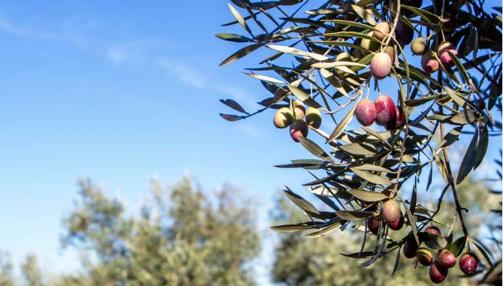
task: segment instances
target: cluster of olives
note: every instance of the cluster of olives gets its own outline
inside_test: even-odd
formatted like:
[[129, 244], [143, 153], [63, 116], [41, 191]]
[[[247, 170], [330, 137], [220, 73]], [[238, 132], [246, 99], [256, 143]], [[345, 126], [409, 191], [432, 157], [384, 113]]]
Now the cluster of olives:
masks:
[[[381, 52], [376, 52], [372, 57], [370, 65], [370, 69], [372, 76], [379, 80], [385, 78], [391, 73], [392, 65], [395, 60], [395, 54], [399, 52], [399, 50], [392, 42], [381, 48]], [[378, 50], [389, 35], [391, 28], [390, 24], [386, 22], [380, 22], [374, 26], [374, 30], [366, 34], [374, 39], [373, 40], [366, 38], [362, 39], [359, 46], [362, 48], [373, 52]], [[412, 28], [400, 21], [399, 21], [395, 28], [395, 37], [398, 43], [402, 46], [409, 44], [412, 40], [414, 32]]]
[[[411, 43], [411, 50], [413, 54], [422, 56], [421, 63], [423, 69], [426, 73], [430, 74], [438, 70], [441, 64], [445, 67], [450, 67], [454, 64], [453, 55], [455, 56], [459, 53], [451, 42], [444, 42], [440, 43], [435, 51], [429, 48], [428, 41], [422, 37], [417, 38], [413, 40], [414, 30], [399, 20], [395, 29], [395, 36], [398, 43], [403, 47]], [[376, 52], [373, 56], [370, 65], [371, 74], [377, 79], [382, 79], [388, 76], [391, 71], [392, 63], [394, 62], [395, 54], [398, 50], [391, 44], [383, 48], [381, 52]], [[361, 40], [360, 45], [363, 49], [371, 51], [377, 51], [381, 45], [380, 44], [386, 38], [390, 32], [390, 24], [386, 22], [380, 22], [375, 26], [373, 31], [369, 32], [368, 36], [372, 37], [376, 41], [365, 38]], [[337, 60], [342, 60], [338, 58]]]
[[[403, 227], [404, 219], [398, 202], [394, 200], [388, 200], [383, 204], [382, 211], [382, 217], [384, 221], [390, 229], [395, 230], [399, 230]], [[380, 216], [376, 216], [378, 217], [373, 217], [367, 220], [367, 227], [373, 234], [377, 234], [381, 220]]]
[[358, 121], [364, 126], [368, 126], [375, 122], [379, 125], [384, 126], [388, 130], [393, 130], [401, 128], [405, 123], [405, 117], [404, 113], [401, 109], [397, 107], [390, 96], [384, 95], [379, 95], [374, 103], [368, 99], [364, 99], [359, 102], [358, 103], [355, 110], [355, 115]]
[[413, 54], [418, 55], [422, 55], [421, 64], [423, 69], [426, 73], [430, 74], [438, 70], [440, 66], [440, 62], [444, 67], [450, 67], [454, 64], [454, 60], [452, 55], [456, 56], [458, 53], [452, 43], [448, 42], [443, 42], [437, 47], [436, 53], [430, 49], [425, 38], [420, 37], [415, 39], [412, 43], [411, 48]]
[[[429, 274], [431, 281], [437, 284], [443, 282], [446, 278], [448, 273], [448, 269], [454, 267], [457, 261], [456, 257], [449, 249], [443, 249], [439, 250], [435, 258], [433, 257], [432, 252], [429, 248], [423, 246], [419, 247], [414, 239], [410, 239], [405, 242], [403, 246], [403, 253], [406, 258], [416, 258], [418, 262], [422, 265], [430, 267]], [[459, 260], [459, 267], [463, 273], [468, 275], [473, 274], [476, 272], [479, 262], [478, 258], [473, 253], [467, 252], [462, 255]], [[433, 235], [441, 235], [441, 232], [439, 228], [435, 226], [427, 226], [424, 231]]]
[[320, 111], [317, 108], [309, 107], [306, 109], [303, 103], [299, 101], [294, 101], [291, 106], [281, 108], [277, 110], [274, 116], [273, 121], [274, 125], [278, 128], [285, 128], [290, 126], [290, 135], [295, 142], [299, 142], [301, 137], [306, 137], [308, 133], [308, 127], [319, 128], [321, 125], [322, 120]]
[[[454, 267], [457, 261], [456, 256], [448, 249], [440, 249], [434, 259], [432, 254], [432, 250], [425, 246], [418, 246], [414, 238], [407, 239], [403, 246], [403, 253], [406, 258], [416, 258], [421, 265], [430, 266], [429, 273], [431, 281], [435, 283], [442, 283], [446, 278], [448, 273], [448, 269]], [[367, 227], [370, 232], [374, 234], [378, 233], [379, 227], [382, 221], [387, 224], [390, 229], [395, 230], [400, 230], [403, 226], [404, 222], [404, 218], [400, 208], [399, 203], [395, 200], [391, 199], [384, 202], [380, 215], [367, 219]], [[459, 267], [463, 273], [469, 275], [474, 274], [477, 270], [479, 262], [478, 258], [472, 252], [466, 252], [459, 258]], [[424, 232], [436, 236], [440, 236], [441, 232], [439, 228], [435, 226], [429, 226], [424, 229]], [[371, 210], [375, 210], [374, 206]]]

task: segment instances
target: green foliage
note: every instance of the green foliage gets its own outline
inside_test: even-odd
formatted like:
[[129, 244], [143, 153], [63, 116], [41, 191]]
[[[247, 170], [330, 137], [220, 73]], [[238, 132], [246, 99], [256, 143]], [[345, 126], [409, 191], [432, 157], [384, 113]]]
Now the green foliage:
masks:
[[[502, 53], [501, 6], [486, 11], [484, 1], [435, 0], [430, 2], [397, 0], [359, 1], [266, 1], [233, 0], [228, 7], [235, 20], [223, 26], [239, 25], [245, 34], [219, 34], [218, 38], [246, 45], [223, 61], [222, 66], [246, 57], [268, 53], [266, 57], [255, 61], [258, 65], [249, 69], [248, 75], [260, 81], [270, 94], [258, 103], [262, 107], [250, 113], [233, 100], [221, 100], [225, 105], [240, 114], [220, 114], [227, 121], [239, 121], [269, 110], [292, 107], [296, 101], [318, 110], [329, 123], [317, 128], [312, 127], [299, 138], [291, 137], [317, 159], [297, 160], [277, 167], [307, 169], [314, 179], [303, 184], [330, 208], [323, 212], [307, 199], [286, 186], [285, 195], [307, 216], [302, 221], [273, 226], [275, 230], [287, 232], [299, 231], [310, 237], [318, 237], [339, 230], [361, 230], [358, 241], [365, 256], [362, 266], [369, 267], [400, 247], [410, 238], [432, 249], [450, 248], [453, 237], [463, 237], [463, 250], [478, 249], [485, 262], [482, 268], [488, 269], [495, 262], [486, 245], [477, 240], [476, 230], [469, 231], [477, 218], [472, 211], [489, 212], [483, 194], [463, 185], [479, 170], [488, 150], [490, 136], [501, 136], [501, 107]], [[399, 202], [399, 220], [384, 222], [383, 205], [390, 199]], [[424, 56], [413, 56], [407, 46], [416, 35], [425, 39]], [[449, 226], [449, 231], [439, 235], [430, 235], [423, 230], [430, 224]], [[435, 184], [443, 184], [432, 203], [431, 196], [427, 195], [435, 176]], [[452, 160], [457, 141], [465, 142], [460, 160]], [[383, 23], [380, 27], [390, 27], [389, 32], [376, 29], [376, 23]], [[377, 221], [378, 227], [367, 227], [366, 221]], [[491, 220], [481, 217], [479, 223], [489, 225]], [[391, 97], [382, 95], [384, 86], [391, 93]], [[284, 272], [293, 277], [299, 276], [294, 270]], [[306, 284], [330, 283], [313, 280]], [[297, 254], [307, 260], [316, 259]], [[355, 118], [363, 125], [358, 127]], [[292, 123], [289, 135], [295, 128]], [[374, 232], [375, 238], [368, 238]]]
[[42, 274], [38, 264], [37, 257], [34, 255], [28, 255], [25, 260], [23, 264], [21, 266], [22, 273], [27, 286], [43, 286], [44, 284], [42, 277]]
[[14, 285], [13, 272], [13, 266], [10, 260], [10, 258], [8, 254], [4, 252], [0, 252], [0, 286], [12, 286]]
[[137, 285], [252, 285], [254, 280], [247, 270], [247, 264], [259, 253], [259, 237], [256, 231], [252, 211], [240, 200], [236, 199], [238, 191], [229, 186], [225, 186], [222, 191], [211, 197], [194, 187], [193, 182], [188, 178], [184, 178], [180, 183], [176, 184], [167, 195], [155, 181], [152, 185], [152, 197], [143, 205], [140, 216], [126, 217], [124, 205], [117, 200], [109, 198], [96, 186], [89, 181], [80, 182], [81, 192], [74, 211], [65, 219], [66, 233], [63, 239], [64, 245], [76, 247], [82, 254], [85, 272], [80, 275], [63, 277], [54, 283], [58, 285]]

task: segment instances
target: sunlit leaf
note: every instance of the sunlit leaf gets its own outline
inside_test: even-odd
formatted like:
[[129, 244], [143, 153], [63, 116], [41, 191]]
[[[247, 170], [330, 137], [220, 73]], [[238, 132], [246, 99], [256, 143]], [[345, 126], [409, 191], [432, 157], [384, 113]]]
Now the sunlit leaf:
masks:
[[356, 198], [362, 201], [369, 202], [376, 202], [385, 200], [390, 198], [388, 196], [382, 193], [376, 192], [365, 191], [356, 189], [352, 189], [350, 193]]
[[215, 35], [215, 36], [223, 40], [234, 42], [251, 42], [252, 40], [244, 36], [238, 34], [228, 33], [219, 33]]
[[327, 140], [327, 142], [329, 142], [333, 140], [338, 138], [342, 133], [350, 122], [353, 117], [354, 111], [356, 107], [356, 104], [354, 104], [354, 105], [344, 117], [334, 130], [332, 132]]
[[250, 45], [245, 47], [237, 51], [233, 54], [220, 63], [220, 67], [221, 66], [232, 63], [241, 58], [245, 56], [262, 46], [261, 44], [252, 44]]
[[299, 141], [310, 153], [322, 159], [329, 159], [330, 157], [321, 147], [311, 140], [307, 138], [303, 137], [301, 137]]

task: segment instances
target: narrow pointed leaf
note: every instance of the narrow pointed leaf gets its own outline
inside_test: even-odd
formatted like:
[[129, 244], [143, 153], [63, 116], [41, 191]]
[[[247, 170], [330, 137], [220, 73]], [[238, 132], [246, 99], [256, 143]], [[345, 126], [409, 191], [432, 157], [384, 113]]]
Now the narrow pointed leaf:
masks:
[[232, 121], [237, 121], [243, 118], [242, 116], [228, 114], [224, 114], [220, 113], [219, 115], [226, 120], [229, 121], [234, 122]]
[[476, 162], [475, 162], [477, 154], [478, 132], [476, 131], [469, 145], [468, 146], [460, 166], [457, 176], [456, 180], [456, 184], [457, 184], [461, 183], [474, 167]]
[[227, 99], [223, 100], [222, 99], [219, 101], [233, 109], [242, 113], [248, 114], [248, 113], [240, 104], [235, 101], [231, 99]]
[[376, 192], [365, 191], [356, 189], [352, 189], [350, 193], [356, 198], [359, 200], [367, 202], [376, 202], [385, 200], [390, 198], [388, 196], [382, 193]]
[[237, 51], [233, 54], [220, 63], [220, 67], [221, 66], [232, 63], [241, 58], [245, 56], [262, 46], [261, 44], [251, 44]]
[[476, 152], [477, 152], [475, 160], [474, 168], [476, 169], [482, 162], [484, 158], [487, 151], [489, 141], [489, 137], [487, 125], [480, 129], [480, 137], [477, 148]]
[[215, 36], [223, 40], [234, 42], [251, 42], [252, 40], [248, 38], [238, 34], [228, 33], [219, 33], [215, 35]]
[[310, 214], [318, 214], [319, 216], [319, 211], [310, 203], [306, 200], [300, 196], [288, 189], [287, 188], [284, 192], [290, 200], [300, 208]]
[[464, 236], [457, 239], [453, 242], [448, 245], [447, 249], [449, 250], [457, 257], [462, 254], [463, 251], [465, 247], [467, 239], [465, 236]]
[[321, 147], [314, 142], [307, 138], [303, 137], [301, 137], [300, 140], [300, 142], [304, 147], [307, 150], [313, 155], [322, 159], [329, 159], [330, 157]]
[[352, 171], [358, 176], [374, 184], [383, 185], [388, 185], [392, 183], [391, 181], [384, 177], [370, 173], [370, 172], [354, 169], [351, 168]]
[[327, 142], [329, 142], [339, 137], [345, 129], [350, 122], [353, 117], [354, 111], [356, 107], [356, 104], [354, 104], [354, 105], [351, 109], [344, 117], [341, 121], [333, 131], [327, 140]]
[[374, 215], [374, 213], [369, 211], [338, 211], [337, 210], [336, 215], [342, 219], [351, 221], [364, 219], [370, 217]]

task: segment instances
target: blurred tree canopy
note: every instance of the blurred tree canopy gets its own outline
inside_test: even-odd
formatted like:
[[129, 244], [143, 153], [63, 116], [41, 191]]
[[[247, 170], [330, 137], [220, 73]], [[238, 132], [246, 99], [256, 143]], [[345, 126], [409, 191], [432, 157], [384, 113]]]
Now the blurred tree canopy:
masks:
[[[80, 180], [79, 185], [79, 194], [73, 209], [63, 220], [62, 243], [64, 247], [79, 250], [83, 269], [79, 273], [65, 274], [47, 273], [41, 270], [36, 255], [28, 255], [20, 265], [21, 279], [16, 278], [8, 253], [0, 253], [0, 286], [22, 285], [35, 286], [110, 285], [257, 285], [251, 267], [264, 262], [256, 259], [264, 241], [259, 237], [252, 205], [240, 197], [238, 190], [229, 185], [214, 193], [203, 192], [190, 178], [185, 177], [167, 191], [156, 181], [152, 181], [150, 194], [137, 213], [128, 210], [123, 202], [109, 196], [90, 180]], [[388, 255], [368, 268], [361, 267], [362, 259], [351, 259], [345, 256], [355, 257], [362, 240], [355, 229], [349, 232], [333, 232], [325, 236], [310, 238], [300, 233], [278, 234], [273, 253], [274, 261], [270, 270], [271, 280], [281, 285], [430, 285], [426, 267], [417, 264], [415, 260], [407, 260], [400, 253], [400, 263], [392, 277], [397, 255]], [[490, 215], [490, 210], [498, 206], [499, 201], [489, 192], [487, 184], [471, 179], [460, 185], [461, 193], [466, 195], [465, 201], [470, 201], [468, 207], [474, 211], [467, 222], [470, 232], [479, 237], [487, 236], [487, 231], [481, 232], [481, 221], [498, 223], [499, 215]], [[276, 202], [271, 214], [271, 224], [304, 221], [306, 216], [297, 210], [290, 201], [283, 197]], [[450, 198], [444, 202], [445, 212], [440, 213], [435, 224], [444, 232], [460, 226], [453, 223], [449, 213], [456, 205]], [[462, 274], [457, 267], [451, 270], [451, 278], [443, 282], [449, 285], [474, 285], [477, 280], [461, 278]], [[403, 236], [407, 231], [403, 229], [392, 234], [391, 238]], [[373, 243], [374, 237], [369, 237], [367, 243]], [[25, 283], [15, 283], [20, 279]], [[427, 202], [433, 204], [435, 200]]]
[[[150, 198], [143, 204], [139, 215], [128, 215], [124, 204], [118, 200], [107, 196], [99, 187], [89, 180], [82, 180], [79, 184], [80, 189], [79, 197], [72, 212], [64, 220], [64, 233], [62, 240], [64, 247], [73, 247], [80, 252], [83, 272], [54, 278], [44, 282], [35, 256], [29, 256], [21, 267], [25, 282], [29, 286], [52, 285], [201, 285], [253, 285], [254, 281], [249, 270], [251, 260], [256, 257], [260, 249], [260, 240], [251, 208], [244, 200], [237, 198], [238, 190], [228, 185], [224, 186], [220, 191], [211, 196], [196, 187], [190, 178], [184, 178], [168, 192], [163, 191], [158, 182], [152, 182], [152, 190]], [[0, 286], [13, 285], [12, 266], [7, 258], [0, 257]]]

